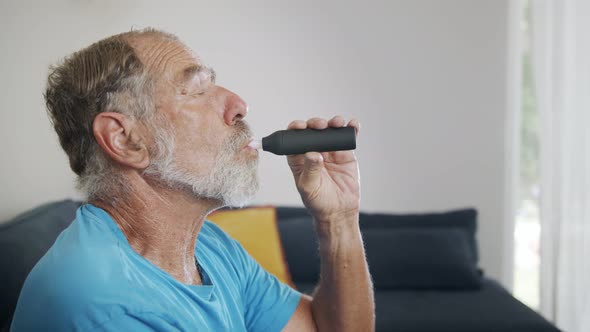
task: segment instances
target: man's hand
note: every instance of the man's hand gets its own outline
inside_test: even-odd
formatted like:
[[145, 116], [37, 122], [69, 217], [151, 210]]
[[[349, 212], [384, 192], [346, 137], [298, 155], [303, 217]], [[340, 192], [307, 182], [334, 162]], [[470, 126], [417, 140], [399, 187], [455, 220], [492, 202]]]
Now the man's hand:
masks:
[[[360, 208], [360, 188], [358, 162], [353, 151], [322, 152], [309, 152], [303, 155], [292, 155], [287, 157], [289, 165], [293, 173], [296, 185], [304, 204], [318, 223], [334, 220], [355, 220]], [[287, 129], [303, 129], [307, 128], [322, 129], [329, 127], [342, 127], [346, 125], [344, 118], [337, 116], [328, 121], [320, 118], [312, 118], [306, 122], [299, 120], [290, 123]], [[354, 127], [357, 135], [359, 130], [359, 122], [355, 118], [348, 123], [349, 127]]]
[[[339, 151], [322, 153], [309, 152], [304, 155], [287, 156], [299, 192], [305, 205], [314, 218], [319, 242], [319, 252], [321, 262], [319, 284], [312, 297], [302, 296], [299, 305], [284, 331], [374, 331], [374, 297], [371, 280], [366, 261], [359, 224], [360, 194], [359, 172], [357, 160], [353, 151]], [[342, 127], [347, 124], [342, 117], [337, 116], [328, 121], [317, 117], [306, 121], [294, 121], [287, 127], [291, 129], [324, 129], [328, 127]], [[357, 120], [352, 120], [347, 125], [355, 128], [358, 136], [359, 124]]]

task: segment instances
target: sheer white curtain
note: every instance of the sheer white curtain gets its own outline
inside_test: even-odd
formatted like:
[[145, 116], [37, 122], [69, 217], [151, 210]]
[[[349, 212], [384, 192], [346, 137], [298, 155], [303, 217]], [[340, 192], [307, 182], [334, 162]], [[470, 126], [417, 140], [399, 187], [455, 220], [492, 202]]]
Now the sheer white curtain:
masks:
[[532, 48], [536, 93], [541, 122], [541, 221], [542, 229], [541, 262], [541, 311], [566, 332], [590, 332], [590, 0], [531, 0]]

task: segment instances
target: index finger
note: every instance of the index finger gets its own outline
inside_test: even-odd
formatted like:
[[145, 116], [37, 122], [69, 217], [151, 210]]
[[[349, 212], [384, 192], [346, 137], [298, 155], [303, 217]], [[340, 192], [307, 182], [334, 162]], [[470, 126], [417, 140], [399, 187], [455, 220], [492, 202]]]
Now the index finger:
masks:
[[291, 130], [292, 129], [305, 129], [307, 128], [307, 124], [305, 121], [301, 120], [294, 120], [288, 125], [287, 129]]

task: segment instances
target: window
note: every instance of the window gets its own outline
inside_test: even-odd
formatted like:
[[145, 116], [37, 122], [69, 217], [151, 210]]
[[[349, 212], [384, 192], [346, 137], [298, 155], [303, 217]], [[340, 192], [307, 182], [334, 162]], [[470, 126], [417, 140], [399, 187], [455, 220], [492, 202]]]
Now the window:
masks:
[[514, 296], [532, 308], [537, 310], [539, 306], [540, 276], [540, 236], [539, 199], [540, 191], [539, 183], [540, 179], [539, 170], [539, 117], [536, 107], [536, 101], [534, 93], [531, 53], [530, 12], [530, 0], [524, 0], [523, 5], [521, 28], [522, 51], [521, 56], [522, 74], [521, 101], [520, 158], [518, 207], [516, 216], [514, 236]]

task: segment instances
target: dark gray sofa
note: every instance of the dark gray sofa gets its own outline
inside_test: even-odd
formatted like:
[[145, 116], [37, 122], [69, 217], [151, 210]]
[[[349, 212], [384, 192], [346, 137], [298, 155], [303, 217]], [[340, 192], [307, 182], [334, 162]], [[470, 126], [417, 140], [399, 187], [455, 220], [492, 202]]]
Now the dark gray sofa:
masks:
[[[412, 332], [416, 331], [491, 332], [553, 332], [558, 330], [539, 315], [515, 299], [496, 282], [485, 277], [477, 265], [478, 257], [475, 237], [477, 212], [471, 208], [443, 213], [402, 215], [361, 213], [361, 224], [368, 260], [375, 286], [376, 314], [376, 331], [397, 331]], [[27, 274], [52, 244], [57, 236], [73, 219], [80, 202], [66, 200], [40, 206], [0, 225], [0, 331], [7, 331], [20, 290]], [[293, 280], [299, 290], [310, 294], [317, 282], [319, 271], [319, 258], [317, 254], [317, 244], [310, 217], [304, 208], [277, 207], [278, 223], [285, 254]]]
[[[360, 223], [368, 262], [374, 282], [376, 310], [376, 331], [429, 332], [554, 332], [559, 330], [541, 316], [517, 300], [497, 282], [484, 276], [482, 271], [477, 268], [478, 255], [475, 235], [477, 212], [473, 209], [464, 209], [441, 213], [413, 214], [400, 215], [360, 213]], [[278, 207], [277, 212], [282, 243], [293, 280], [299, 290], [308, 293], [313, 291], [319, 271], [319, 259], [316, 249], [316, 238], [306, 209]]]

